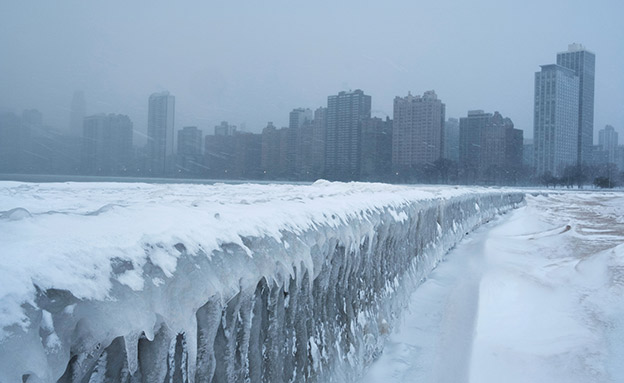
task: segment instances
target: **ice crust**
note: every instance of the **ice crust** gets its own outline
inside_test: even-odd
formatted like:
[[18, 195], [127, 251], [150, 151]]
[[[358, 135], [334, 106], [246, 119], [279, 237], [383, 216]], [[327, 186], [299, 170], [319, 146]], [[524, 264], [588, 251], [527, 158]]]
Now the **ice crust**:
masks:
[[346, 381], [354, 379], [381, 351], [383, 341], [409, 296], [450, 248], [477, 225], [523, 202], [523, 192], [498, 189], [408, 186], [318, 181], [312, 185], [170, 185], [94, 183], [34, 184], [0, 181], [0, 382], [100, 382], [235, 382]]

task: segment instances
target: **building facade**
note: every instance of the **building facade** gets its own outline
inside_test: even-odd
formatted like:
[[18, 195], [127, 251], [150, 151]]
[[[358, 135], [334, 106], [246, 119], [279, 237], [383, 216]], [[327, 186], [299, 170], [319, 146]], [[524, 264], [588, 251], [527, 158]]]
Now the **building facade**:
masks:
[[148, 111], [148, 173], [154, 175], [162, 175], [173, 172], [174, 145], [175, 97], [166, 92], [152, 94], [149, 98]]
[[98, 114], [100, 115], [89, 116], [84, 118], [82, 141], [82, 169], [85, 174], [94, 175], [123, 175], [132, 170], [133, 160], [133, 150], [132, 146], [133, 138], [133, 124], [127, 115], [107, 114]]
[[201, 130], [194, 126], [188, 126], [178, 131], [177, 144], [177, 172], [182, 173], [199, 174], [202, 169], [202, 151], [203, 135]]
[[280, 173], [279, 165], [280, 159], [280, 137], [277, 129], [272, 122], [268, 122], [267, 126], [262, 130], [261, 145], [261, 165], [263, 177], [270, 179], [275, 179], [279, 177]]
[[358, 89], [350, 92], [341, 92], [337, 95], [328, 96], [325, 150], [325, 174], [327, 178], [334, 180], [354, 180], [359, 178], [360, 162], [360, 137], [362, 120], [370, 118], [371, 114], [371, 96], [365, 95], [363, 91]]
[[224, 121], [214, 128], [214, 135], [206, 135], [204, 139], [204, 162], [206, 174], [217, 179], [224, 178], [230, 178], [234, 169], [235, 141], [236, 127]]
[[607, 161], [610, 163], [616, 163], [616, 153], [618, 146], [618, 134], [615, 130], [613, 126], [609, 125], [599, 131], [599, 145], [602, 151], [605, 151], [607, 154]]
[[453, 161], [457, 163], [459, 160], [459, 120], [455, 118], [448, 118], [444, 126], [444, 134], [443, 145], [444, 151], [443, 158]]
[[579, 88], [579, 78], [574, 70], [553, 64], [541, 66], [541, 71], [535, 73], [534, 124], [534, 148], [536, 173], [539, 177], [547, 172], [558, 177], [563, 174], [565, 167], [578, 164], [578, 142]]
[[394, 101], [392, 145], [392, 163], [394, 167], [406, 167], [426, 165], [431, 165], [443, 156], [443, 133], [445, 121], [445, 105], [437, 97], [436, 93], [432, 90], [426, 92], [421, 96], [414, 96], [410, 93], [405, 97], [395, 97]]
[[361, 154], [360, 177], [362, 180], [373, 181], [386, 180], [391, 179], [390, 176], [392, 169], [392, 138], [393, 122], [388, 117], [384, 120], [377, 117], [366, 119], [362, 123], [361, 144]]
[[291, 111], [289, 115], [289, 128], [295, 129], [299, 129], [307, 122], [312, 121], [313, 117], [313, 113], [311, 109], [307, 108], [296, 108]]
[[237, 131], [237, 127], [235, 125], [231, 125], [226, 121], [222, 121], [220, 125], [215, 126], [214, 131], [214, 135], [217, 136], [233, 136], [236, 131]]
[[575, 74], [579, 77], [579, 82], [577, 124], [578, 128], [577, 135], [577, 164], [589, 163], [591, 160], [590, 155], [592, 150], [593, 140], [594, 98], [595, 68], [595, 55], [587, 50], [580, 44], [575, 44], [568, 45], [568, 51], [557, 53], [557, 65], [573, 70]]
[[468, 183], [504, 184], [515, 183], [520, 175], [522, 167], [523, 139], [523, 132], [515, 128], [511, 119], [503, 117], [499, 112], [487, 113], [481, 110], [468, 111], [468, 116], [461, 118], [459, 123], [460, 135], [459, 161], [462, 181]]

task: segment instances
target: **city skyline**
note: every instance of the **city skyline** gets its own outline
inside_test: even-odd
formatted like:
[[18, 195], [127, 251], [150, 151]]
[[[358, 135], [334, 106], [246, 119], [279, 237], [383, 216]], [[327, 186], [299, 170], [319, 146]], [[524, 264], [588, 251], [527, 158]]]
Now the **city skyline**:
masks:
[[[598, 129], [611, 124], [622, 134], [624, 119], [624, 54], [618, 45], [624, 38], [624, 31], [617, 15], [624, 13], [624, 4], [609, 0], [596, 5], [573, 2], [499, 4], [490, 0], [467, 4], [441, 2], [434, 5], [401, 3], [391, 5], [340, 3], [329, 16], [321, 3], [294, 6], [279, 1], [262, 8], [250, 7], [241, 11], [234, 5], [210, 6], [196, 3], [192, 8], [170, 9], [163, 4], [94, 5], [71, 2], [60, 4], [1, 4], [1, 44], [8, 57], [0, 74], [0, 109], [16, 111], [35, 108], [43, 113], [45, 124], [63, 129], [68, 123], [71, 96], [76, 89], [84, 91], [88, 114], [111, 113], [128, 114], [135, 124], [137, 143], [147, 135], [147, 95], [167, 89], [178, 98], [175, 129], [194, 125], [205, 131], [225, 120], [258, 134], [269, 120], [279, 127], [288, 126], [288, 111], [300, 107], [315, 109], [324, 104], [326, 95], [344, 90], [363, 89], [373, 97], [372, 116], [392, 116], [392, 99], [407, 92], [434, 89], [447, 106], [446, 116], [458, 118], [471, 109], [499, 110], [511, 118], [527, 138], [532, 136], [532, 75], [539, 67], [552, 61], [553, 52], [563, 52], [570, 43], [579, 42], [597, 55], [595, 100], [594, 143]], [[464, 15], [487, 14], [488, 29]], [[566, 17], [557, 14], [565, 4]], [[371, 25], [388, 25], [384, 28], [366, 28]]]

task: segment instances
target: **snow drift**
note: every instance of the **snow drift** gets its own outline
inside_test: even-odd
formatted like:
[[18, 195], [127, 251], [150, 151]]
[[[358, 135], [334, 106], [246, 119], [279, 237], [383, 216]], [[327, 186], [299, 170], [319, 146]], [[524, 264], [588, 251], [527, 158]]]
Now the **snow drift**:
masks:
[[524, 201], [523, 193], [492, 189], [439, 187], [416, 187], [320, 181], [312, 185], [160, 185], [100, 183], [32, 184], [0, 181], [0, 382], [101, 382], [237, 382], [345, 381], [354, 379], [380, 352], [383, 340], [411, 292], [455, 243], [478, 225]]

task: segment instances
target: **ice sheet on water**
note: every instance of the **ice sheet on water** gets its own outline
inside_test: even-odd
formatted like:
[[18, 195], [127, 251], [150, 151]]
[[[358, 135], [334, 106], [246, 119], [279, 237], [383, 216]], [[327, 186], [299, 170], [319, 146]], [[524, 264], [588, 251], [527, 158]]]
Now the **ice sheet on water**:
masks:
[[[86, 379], [110, 364], [134, 374], [141, 373], [213, 376], [228, 380], [311, 380], [356, 373], [379, 348], [385, 323], [391, 323], [402, 302], [401, 291], [410, 287], [408, 281], [420, 281], [448, 248], [475, 225], [523, 200], [523, 193], [473, 188], [417, 187], [319, 181], [312, 185], [164, 185], [96, 183], [35, 184], [0, 182], [0, 213], [20, 208], [29, 211], [14, 220], [0, 220], [0, 274], [5, 282], [0, 287], [0, 343], [0, 381], [16, 381], [26, 375], [46, 381]], [[112, 360], [123, 354], [123, 362]]]

